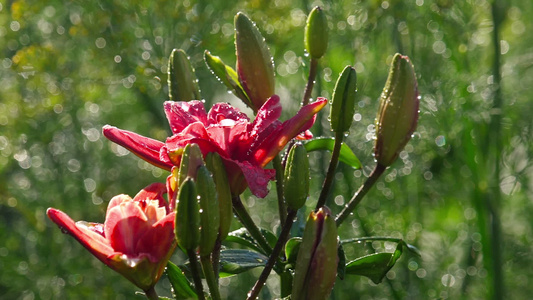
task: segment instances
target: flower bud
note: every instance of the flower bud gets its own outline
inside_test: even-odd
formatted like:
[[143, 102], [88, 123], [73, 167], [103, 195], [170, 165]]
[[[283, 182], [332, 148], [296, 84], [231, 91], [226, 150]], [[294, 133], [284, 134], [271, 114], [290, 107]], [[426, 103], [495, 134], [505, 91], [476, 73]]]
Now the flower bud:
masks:
[[219, 154], [215, 152], [210, 152], [206, 157], [206, 165], [209, 171], [213, 174], [213, 178], [215, 183], [218, 197], [218, 202], [220, 217], [220, 229], [219, 227], [220, 239], [223, 240], [228, 235], [233, 217], [231, 192], [225, 167]]
[[325, 53], [327, 49], [328, 43], [328, 27], [326, 15], [321, 7], [317, 6], [311, 11], [308, 17], [305, 29], [305, 33], [304, 42], [306, 50], [311, 56], [313, 58], [318, 59], [322, 57]]
[[227, 65], [217, 56], [212, 55], [207, 49], [204, 53], [204, 59], [208, 67], [218, 80], [224, 84], [228, 89], [232, 93], [243, 101], [247, 106], [251, 108], [253, 107], [251, 102], [239, 81], [237, 73], [234, 69]]
[[286, 166], [284, 174], [284, 186], [283, 184], [285, 199], [290, 209], [297, 210], [304, 205], [309, 193], [309, 180], [310, 176], [309, 171], [309, 162], [307, 152], [304, 146], [298, 143], [297, 145], [293, 146], [289, 152]]
[[376, 161], [383, 166], [388, 167], [395, 161], [399, 154], [411, 137], [417, 125], [419, 105], [419, 96], [416, 77], [412, 63], [407, 56], [396, 54], [393, 59], [388, 78], [380, 99], [380, 107], [377, 115], [376, 124], [376, 139], [374, 151]]
[[332, 289], [336, 279], [338, 259], [337, 250], [338, 245], [337, 238], [337, 228], [334, 219], [329, 209], [324, 206], [319, 209], [318, 212], [311, 212], [306, 224], [303, 237], [297, 257], [296, 262], [291, 299], [297, 300], [304, 299], [327, 299]]
[[197, 80], [194, 71], [186, 54], [182, 49], [174, 49], [171, 54], [168, 65], [168, 76], [169, 96], [172, 101], [181, 101], [200, 100], [201, 97]]
[[199, 248], [200, 256], [208, 256], [213, 250], [219, 231], [220, 224], [219, 209], [217, 198], [217, 191], [211, 174], [207, 168], [203, 165], [198, 168], [197, 175], [196, 184], [198, 188], [198, 192], [200, 209], [200, 239]]
[[336, 132], [344, 132], [348, 131], [352, 123], [353, 117], [355, 111], [356, 95], [356, 73], [354, 68], [350, 66], [346, 66], [338, 79], [333, 93], [331, 110], [330, 111], [330, 121], [332, 129]]
[[178, 202], [176, 206], [175, 233], [176, 239], [179, 245], [186, 250], [193, 250], [199, 245], [200, 235], [199, 229], [200, 225], [199, 214], [199, 209], [196, 185], [192, 178], [187, 178], [179, 188], [178, 197], [177, 196]]
[[201, 151], [198, 144], [187, 144], [184, 148], [169, 154], [172, 160], [174, 155], [178, 155], [177, 152], [182, 152], [178, 154], [181, 155], [181, 160], [179, 164], [179, 168], [177, 181], [177, 185], [180, 186], [184, 181], [187, 177], [196, 178], [197, 170], [199, 166], [203, 165], [203, 159]]
[[248, 17], [239, 11], [235, 17], [235, 40], [237, 60], [237, 65], [236, 67], [240, 82], [246, 93], [250, 99], [252, 104], [252, 108], [255, 112], [274, 94], [275, 88], [273, 59], [263, 37], [257, 28]]

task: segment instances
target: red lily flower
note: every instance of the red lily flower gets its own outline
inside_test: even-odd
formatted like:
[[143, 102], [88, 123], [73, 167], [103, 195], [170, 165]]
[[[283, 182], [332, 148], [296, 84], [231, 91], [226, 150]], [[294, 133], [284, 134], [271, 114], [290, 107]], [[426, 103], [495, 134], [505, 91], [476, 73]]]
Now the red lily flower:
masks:
[[75, 222], [66, 214], [59, 210], [52, 208], [47, 209], [47, 216], [65, 232], [71, 235], [96, 257], [105, 264], [125, 277], [137, 286], [145, 291], [153, 287], [160, 277], [175, 247], [174, 232], [175, 212], [168, 213], [168, 207], [162, 196], [166, 191], [165, 185], [160, 183], [154, 183], [139, 192], [133, 199], [126, 195], [119, 195], [112, 198], [108, 206], [104, 224], [92, 223], [83, 221]]
[[275, 171], [271, 169], [263, 169], [283, 148], [289, 141], [312, 126], [314, 122], [316, 113], [326, 105], [327, 101], [322, 98], [315, 102], [305, 106], [292, 118], [282, 123], [278, 119], [281, 114], [280, 98], [274, 94], [258, 111], [255, 119], [252, 123], [245, 114], [225, 103], [216, 103], [207, 114], [201, 101], [177, 102], [166, 101], [164, 105], [167, 118], [174, 135], [168, 138], [165, 143], [141, 136], [135, 133], [107, 125], [103, 129], [103, 134], [112, 141], [128, 149], [140, 157], [156, 166], [169, 170], [175, 165], [179, 165], [182, 150], [188, 143], [195, 143], [199, 145], [204, 156], [210, 152], [217, 152], [223, 158], [233, 195], [240, 195], [248, 186], [253, 194], [261, 198], [266, 196], [268, 192], [267, 187], [268, 181], [273, 179]]

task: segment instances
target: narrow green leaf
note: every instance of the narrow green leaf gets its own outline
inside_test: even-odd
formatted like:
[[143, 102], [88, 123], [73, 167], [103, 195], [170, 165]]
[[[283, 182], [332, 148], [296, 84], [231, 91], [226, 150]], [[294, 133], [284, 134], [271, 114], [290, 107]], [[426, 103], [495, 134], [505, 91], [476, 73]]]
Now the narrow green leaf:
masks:
[[197, 295], [192, 287], [190, 283], [180, 268], [171, 262], [167, 262], [167, 267], [165, 271], [172, 286], [175, 295], [175, 299], [179, 300], [184, 299], [198, 299]]
[[[267, 255], [255, 241], [246, 229], [247, 228], [240, 228], [240, 229], [230, 232], [224, 242], [231, 242], [239, 244], [264, 254]], [[265, 238], [268, 243], [271, 247], [274, 247], [277, 241], [277, 237], [271, 232], [265, 229], [260, 228], [261, 233]]]
[[268, 257], [258, 252], [240, 249], [221, 250], [220, 259], [220, 277], [227, 277], [235, 275], [257, 267], [263, 267], [267, 263]]
[[213, 56], [210, 52], [206, 50], [204, 54], [204, 59], [208, 67], [215, 76], [220, 81], [232, 92], [248, 106], [251, 107], [251, 102], [249, 98], [238, 79], [237, 73], [234, 69], [227, 65], [217, 56]]
[[276, 235], [270, 231], [266, 229], [262, 228], [259, 228], [261, 233], [265, 238], [269, 244], [272, 248], [275, 247], [276, 244], [278, 239]]
[[224, 241], [224, 244], [228, 243], [226, 242], [236, 243], [243, 246], [265, 254], [261, 249], [256, 243], [245, 228], [240, 228], [240, 229], [230, 232]]
[[[305, 143], [305, 149], [309, 152], [319, 150], [327, 150], [332, 152], [334, 147], [335, 139], [333, 138], [321, 137], [323, 138], [317, 138], [309, 141]], [[362, 166], [358, 158], [346, 144], [342, 142], [340, 153], [339, 160], [356, 169], [360, 169]]]
[[364, 276], [370, 278], [375, 284], [379, 284], [383, 279], [389, 270], [393, 267], [396, 262], [400, 257], [402, 253], [402, 245], [399, 243], [396, 249], [393, 253], [376, 253], [361, 257], [351, 262], [346, 265], [346, 274], [357, 275]]
[[407, 243], [403, 240], [398, 238], [386, 237], [363, 237], [359, 238], [355, 238], [341, 241], [341, 244], [356, 243], [368, 242], [377, 241], [385, 241], [394, 242], [399, 244], [406, 248], [409, 252], [417, 256], [417, 257], [421, 257], [421, 253], [420, 250], [413, 245]]

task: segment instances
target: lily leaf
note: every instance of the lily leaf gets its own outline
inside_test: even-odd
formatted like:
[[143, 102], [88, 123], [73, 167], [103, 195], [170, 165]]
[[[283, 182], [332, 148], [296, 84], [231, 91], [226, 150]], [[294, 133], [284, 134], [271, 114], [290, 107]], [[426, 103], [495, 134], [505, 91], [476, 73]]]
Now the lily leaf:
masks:
[[[334, 138], [320, 137], [322, 138], [317, 138], [309, 141], [305, 143], [305, 149], [309, 152], [319, 150], [327, 150], [331, 152], [333, 151], [335, 140]], [[340, 153], [339, 160], [356, 169], [360, 169], [362, 167], [360, 162], [356, 155], [352, 151], [345, 143], [342, 143]]]
[[406, 248], [410, 253], [416, 255], [417, 257], [421, 257], [421, 253], [420, 250], [413, 245], [406, 243], [403, 239], [388, 237], [362, 237], [360, 238], [355, 238], [346, 240], [342, 240], [341, 243], [342, 245], [352, 243], [357, 243], [377, 241], [385, 241], [394, 242], [399, 244]]
[[218, 56], [213, 56], [210, 52], [206, 50], [204, 54], [204, 59], [208, 67], [212, 72], [224, 85], [247, 105], [247, 106], [252, 107], [251, 102], [249, 98], [238, 79], [238, 75], [236, 71], [232, 68], [224, 63]]
[[230, 232], [224, 241], [224, 243], [230, 242], [239, 244], [248, 248], [256, 251], [265, 254], [257, 244], [245, 228], [240, 228], [240, 229]]
[[268, 257], [260, 253], [253, 251], [241, 249], [231, 249], [229, 250], [222, 250], [220, 256], [220, 277], [227, 277], [235, 275], [257, 267], [264, 267], [268, 259]]
[[295, 265], [297, 256], [302, 240], [302, 237], [295, 237], [288, 240], [285, 245], [285, 255], [288, 263]]
[[393, 253], [376, 253], [361, 257], [351, 262], [346, 265], [346, 274], [359, 275], [367, 277], [371, 279], [375, 284], [379, 284], [383, 279], [388, 271], [393, 267], [396, 262], [400, 257], [402, 253], [402, 245], [399, 243], [396, 249]]
[[180, 268], [171, 262], [167, 263], [166, 273], [171, 284], [175, 295], [175, 299], [179, 300], [184, 299], [198, 299], [197, 295], [192, 287], [190, 283]]
[[275, 234], [268, 230], [263, 228], [259, 228], [260, 230], [260, 231], [265, 238], [268, 243], [272, 248], [275, 247], [275, 246], [277, 242], [277, 237]]
[[[237, 230], [230, 232], [224, 241], [225, 242], [233, 242], [254, 250], [263, 254], [267, 255], [269, 254], [265, 253], [252, 237], [244, 227]], [[266, 229], [260, 228], [261, 233], [265, 238], [268, 243], [271, 247], [274, 247], [277, 241], [277, 237], [271, 232]]]

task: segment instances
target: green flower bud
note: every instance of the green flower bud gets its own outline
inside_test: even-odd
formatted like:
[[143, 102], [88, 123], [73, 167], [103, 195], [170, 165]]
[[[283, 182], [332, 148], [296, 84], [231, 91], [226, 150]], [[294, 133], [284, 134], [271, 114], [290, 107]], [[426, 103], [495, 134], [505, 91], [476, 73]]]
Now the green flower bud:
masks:
[[207, 256], [213, 251], [219, 231], [220, 224], [219, 211], [219, 207], [217, 199], [217, 192], [214, 180], [208, 169], [203, 165], [198, 168], [197, 175], [196, 184], [198, 188], [198, 192], [200, 209], [200, 239], [199, 248], [200, 256]]
[[247, 16], [240, 12], [235, 17], [235, 39], [237, 62], [236, 67], [240, 82], [246, 93], [251, 101], [253, 110], [256, 111], [273, 95], [275, 90], [274, 69], [273, 60], [269, 50], [263, 37], [257, 28]]
[[306, 299], [327, 299], [332, 289], [336, 279], [338, 259], [337, 250], [338, 245], [337, 238], [337, 228], [333, 217], [330, 210], [326, 206], [319, 208], [318, 212], [311, 212], [305, 227], [301, 245], [297, 255], [291, 299], [295, 300]]
[[[178, 173], [177, 184], [179, 187], [184, 182], [187, 177], [196, 178], [197, 170], [200, 166], [204, 164], [202, 154], [200, 149], [197, 144], [187, 144], [183, 149], [180, 154], [181, 156], [181, 160]], [[173, 154], [168, 155], [172, 158]]]
[[190, 62], [185, 52], [180, 49], [174, 49], [171, 54], [168, 65], [168, 76], [169, 96], [172, 101], [181, 101], [200, 100], [201, 98], [198, 82]]
[[376, 161], [383, 166], [388, 167], [395, 161], [399, 154], [411, 137], [417, 125], [419, 110], [419, 96], [416, 77], [412, 63], [407, 56], [396, 54], [393, 59], [388, 78], [380, 99], [380, 107], [377, 115], [376, 124], [376, 140], [374, 149], [374, 153]]
[[332, 129], [336, 132], [344, 132], [348, 131], [353, 121], [353, 116], [355, 111], [356, 95], [356, 73], [354, 68], [347, 65], [337, 80], [332, 99], [332, 104], [329, 117]]
[[174, 230], [178, 244], [186, 250], [194, 250], [198, 246], [200, 238], [200, 230], [199, 209], [196, 185], [192, 178], [187, 178], [180, 187], [177, 198], [178, 202], [176, 206], [176, 213], [175, 228]]
[[291, 148], [289, 153], [284, 174], [284, 193], [286, 201], [289, 207], [294, 210], [297, 210], [304, 205], [309, 193], [309, 180], [310, 176], [309, 167], [309, 162], [306, 149], [303, 145], [298, 144]]
[[321, 7], [317, 6], [311, 11], [308, 17], [305, 29], [305, 33], [304, 42], [306, 50], [311, 56], [313, 58], [318, 59], [322, 57], [325, 53], [327, 49], [328, 43], [328, 27], [326, 15]]
[[215, 152], [210, 152], [206, 157], [206, 165], [208, 169], [213, 174], [213, 178], [216, 186], [220, 216], [220, 226], [219, 231], [221, 240], [224, 240], [230, 230], [231, 223], [233, 219], [232, 202], [231, 190], [229, 185], [226, 171], [220, 155]]
[[252, 104], [246, 93], [243, 88], [238, 78], [237, 72], [229, 66], [224, 63], [220, 58], [220, 57], [212, 55], [207, 49], [204, 53], [204, 59], [208, 67], [218, 80], [222, 82], [228, 89], [232, 93], [243, 101], [248, 107], [252, 108]]

